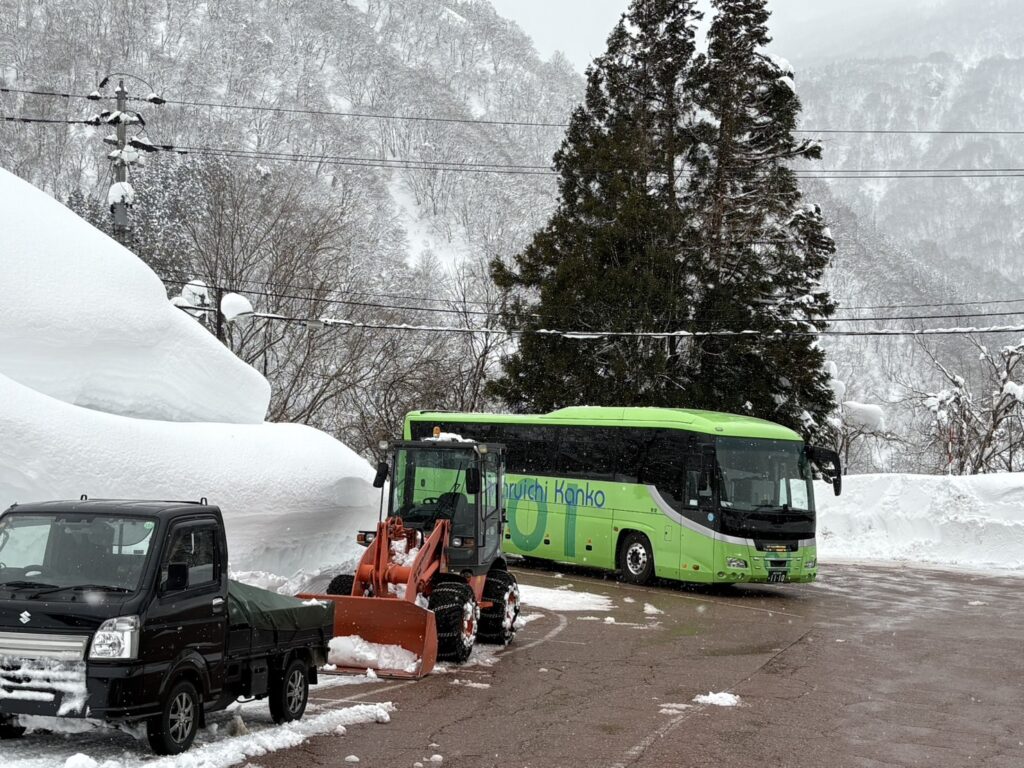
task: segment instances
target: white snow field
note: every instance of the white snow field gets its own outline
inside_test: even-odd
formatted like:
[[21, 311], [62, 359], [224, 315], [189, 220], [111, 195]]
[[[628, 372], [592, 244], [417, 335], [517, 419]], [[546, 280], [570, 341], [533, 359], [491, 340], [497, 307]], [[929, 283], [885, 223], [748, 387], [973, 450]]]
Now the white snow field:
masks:
[[818, 560], [896, 561], [982, 570], [1024, 570], [1024, 473], [968, 477], [893, 475], [844, 476], [843, 495], [837, 499], [828, 485], [818, 484], [815, 490], [818, 509]]
[[72, 404], [121, 415], [162, 420], [260, 423], [265, 419], [271, 387], [259, 373], [230, 353], [198, 323], [169, 303], [162, 281], [137, 257], [40, 190], [0, 168], [0, 259], [0, 372], [26, 386]]

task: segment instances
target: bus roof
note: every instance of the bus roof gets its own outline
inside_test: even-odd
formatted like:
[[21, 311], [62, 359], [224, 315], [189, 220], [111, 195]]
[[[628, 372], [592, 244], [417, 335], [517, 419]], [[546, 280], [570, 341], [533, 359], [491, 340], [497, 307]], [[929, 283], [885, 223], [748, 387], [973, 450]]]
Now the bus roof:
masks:
[[745, 416], [699, 410], [662, 408], [581, 406], [561, 409], [545, 415], [481, 414], [429, 411], [412, 412], [407, 417], [412, 420], [421, 421], [434, 419], [446, 423], [470, 423], [541, 424], [560, 423], [570, 425], [598, 425], [680, 429], [715, 435], [793, 441], [802, 441], [802, 437], [792, 430], [772, 422]]

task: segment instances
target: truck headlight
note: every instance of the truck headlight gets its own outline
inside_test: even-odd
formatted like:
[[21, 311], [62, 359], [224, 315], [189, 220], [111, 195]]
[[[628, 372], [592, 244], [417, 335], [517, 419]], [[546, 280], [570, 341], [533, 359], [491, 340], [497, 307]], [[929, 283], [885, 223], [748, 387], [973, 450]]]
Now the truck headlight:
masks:
[[138, 616], [127, 616], [108, 620], [103, 623], [93, 637], [90, 652], [90, 659], [99, 660], [122, 659], [136, 659], [138, 654], [140, 622]]
[[748, 564], [746, 560], [738, 558], [727, 558], [727, 565], [729, 568], [744, 569], [748, 568]]

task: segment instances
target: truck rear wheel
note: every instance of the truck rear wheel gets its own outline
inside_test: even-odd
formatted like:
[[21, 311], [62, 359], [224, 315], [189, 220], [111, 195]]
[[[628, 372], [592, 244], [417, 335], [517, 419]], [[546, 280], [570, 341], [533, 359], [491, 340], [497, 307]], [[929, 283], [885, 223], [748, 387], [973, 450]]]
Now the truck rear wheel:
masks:
[[493, 606], [481, 610], [480, 627], [478, 636], [479, 642], [506, 646], [511, 642], [517, 631], [516, 622], [521, 610], [519, 588], [515, 575], [503, 570], [496, 570], [488, 574], [483, 593], [484, 599], [491, 602]]
[[429, 608], [435, 615], [438, 643], [438, 659], [462, 663], [469, 658], [476, 641], [480, 616], [480, 610], [472, 590], [465, 582], [443, 582], [434, 586], [429, 599]]
[[308, 702], [309, 685], [307, 664], [303, 661], [295, 658], [287, 667], [282, 678], [273, 684], [268, 697], [269, 708], [273, 721], [277, 724], [302, 719]]
[[173, 686], [165, 698], [163, 704], [163, 712], [147, 720], [147, 734], [150, 745], [155, 753], [161, 755], [172, 755], [179, 754], [189, 749], [196, 735], [201, 715], [201, 701], [195, 685], [187, 680], [182, 680]]
[[0, 715], [0, 740], [7, 740], [21, 738], [25, 733], [25, 727], [19, 726], [17, 717], [13, 716], [6, 716]]

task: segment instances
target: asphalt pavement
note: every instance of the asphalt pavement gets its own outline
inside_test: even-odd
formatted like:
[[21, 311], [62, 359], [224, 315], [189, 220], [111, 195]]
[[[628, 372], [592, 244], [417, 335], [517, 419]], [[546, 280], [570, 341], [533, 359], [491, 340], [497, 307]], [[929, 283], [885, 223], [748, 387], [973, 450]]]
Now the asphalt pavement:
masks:
[[[306, 768], [351, 765], [345, 757], [356, 756], [362, 768], [411, 768], [416, 764], [454, 768], [684, 768], [688, 766], [851, 768], [898, 766], [1019, 768], [1024, 765], [1024, 662], [1024, 616], [1019, 595], [1024, 580], [941, 571], [846, 565], [825, 567], [814, 585], [739, 586], [717, 591], [690, 590], [677, 585], [631, 586], [583, 572], [517, 569], [521, 583], [608, 595], [614, 608], [608, 612], [556, 612], [525, 608], [533, 618], [508, 649], [486, 651], [471, 666], [451, 668], [417, 682], [384, 682], [371, 686], [312, 689], [313, 703], [322, 707], [389, 701], [397, 705], [390, 724], [355, 726], [344, 736], [314, 737], [300, 747], [256, 759], [261, 768]], [[695, 696], [727, 692], [740, 698], [732, 708], [694, 702]]]

